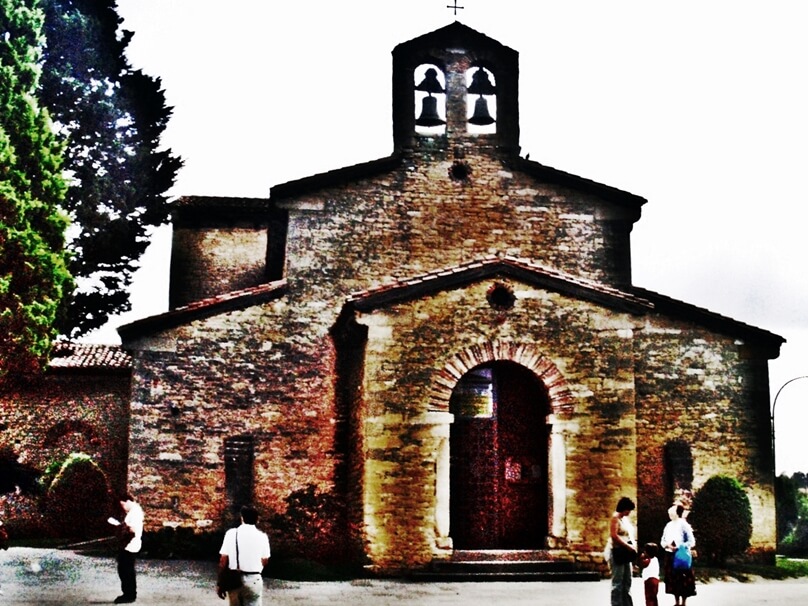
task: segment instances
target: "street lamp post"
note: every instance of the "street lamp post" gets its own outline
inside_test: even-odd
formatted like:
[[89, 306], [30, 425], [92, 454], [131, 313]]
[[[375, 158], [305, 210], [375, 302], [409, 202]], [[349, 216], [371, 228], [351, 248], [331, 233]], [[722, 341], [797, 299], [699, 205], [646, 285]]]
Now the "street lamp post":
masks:
[[771, 414], [772, 452], [773, 466], [773, 470], [776, 476], [776, 469], [774, 465], [776, 456], [775, 453], [775, 409], [778, 397], [786, 386], [795, 381], [802, 379], [808, 379], [808, 375], [795, 377], [787, 381], [780, 387], [776, 393], [772, 403]]

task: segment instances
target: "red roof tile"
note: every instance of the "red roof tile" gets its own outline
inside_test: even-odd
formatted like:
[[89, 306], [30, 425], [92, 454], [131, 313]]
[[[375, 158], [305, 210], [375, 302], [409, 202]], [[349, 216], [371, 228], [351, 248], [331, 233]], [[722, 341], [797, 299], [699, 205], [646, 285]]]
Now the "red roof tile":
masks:
[[192, 320], [206, 317], [236, 309], [242, 309], [259, 302], [264, 301], [283, 294], [286, 290], [287, 280], [279, 280], [218, 295], [204, 299], [152, 316], [127, 324], [118, 328], [118, 332], [124, 340], [157, 331], [177, 326]]
[[56, 342], [54, 346], [51, 359], [48, 366], [48, 370], [116, 370], [127, 371], [131, 369], [132, 360], [130, 355], [119, 346], [115, 345], [91, 344], [68, 342]]
[[635, 313], [643, 313], [654, 307], [649, 301], [633, 294], [545, 267], [526, 259], [494, 255], [455, 266], [446, 267], [406, 278], [397, 278], [392, 282], [350, 294], [348, 302], [359, 310], [375, 309], [394, 302], [410, 299], [426, 293], [498, 275], [506, 275], [532, 283], [537, 283], [557, 291], [600, 302], [609, 306], [627, 309]]

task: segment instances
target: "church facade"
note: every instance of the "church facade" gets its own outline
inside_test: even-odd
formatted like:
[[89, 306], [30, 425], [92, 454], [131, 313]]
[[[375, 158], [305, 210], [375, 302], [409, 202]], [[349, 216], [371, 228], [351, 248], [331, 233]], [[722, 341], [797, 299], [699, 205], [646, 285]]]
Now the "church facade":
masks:
[[292, 516], [309, 496], [309, 523], [321, 532], [270, 535], [280, 545], [305, 539], [309, 555], [338, 548], [379, 573], [400, 574], [469, 551], [532, 551], [596, 568], [608, 534], [608, 519], [621, 495], [635, 500], [640, 533], [657, 540], [671, 500], [694, 493], [711, 475], [728, 474], [744, 483], [753, 509], [752, 552], [773, 557], [775, 546], [773, 460], [769, 416], [768, 360], [777, 357], [782, 337], [632, 284], [630, 234], [646, 199], [519, 156], [518, 53], [458, 22], [395, 47], [393, 54], [393, 153], [387, 157], [274, 186], [268, 199], [186, 197], [175, 207], [169, 311], [120, 327], [123, 346], [132, 355], [132, 391], [127, 483], [146, 510], [152, 530], [167, 525], [205, 529], [226, 527], [240, 504], [253, 501], [265, 520]]

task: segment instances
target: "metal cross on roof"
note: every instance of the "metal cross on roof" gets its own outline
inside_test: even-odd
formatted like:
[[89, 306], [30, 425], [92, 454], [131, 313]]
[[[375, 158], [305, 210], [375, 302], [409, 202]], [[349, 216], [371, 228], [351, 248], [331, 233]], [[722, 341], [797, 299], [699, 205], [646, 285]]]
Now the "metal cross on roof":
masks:
[[460, 9], [464, 9], [464, 7], [462, 6], [458, 6], [458, 0], [453, 0], [453, 5], [447, 5], [446, 8], [450, 8], [454, 10], [454, 15], [457, 15], [457, 10]]

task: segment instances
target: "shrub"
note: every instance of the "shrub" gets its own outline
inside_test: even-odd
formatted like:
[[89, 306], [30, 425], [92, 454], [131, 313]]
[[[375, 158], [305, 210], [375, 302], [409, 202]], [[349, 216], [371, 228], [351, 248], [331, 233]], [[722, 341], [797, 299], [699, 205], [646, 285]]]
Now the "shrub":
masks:
[[788, 537], [791, 531], [796, 527], [799, 519], [801, 495], [796, 481], [786, 475], [782, 474], [775, 478], [776, 519], [777, 527], [777, 536], [778, 544]]
[[711, 563], [723, 566], [728, 557], [742, 554], [749, 546], [752, 533], [752, 514], [749, 500], [743, 487], [737, 479], [728, 476], [718, 475], [710, 478], [694, 496], [691, 514], [688, 519], [693, 527], [697, 542], [697, 552]]
[[277, 514], [270, 519], [270, 525], [278, 533], [278, 552], [282, 555], [290, 557], [303, 557], [321, 563], [345, 562], [347, 557], [345, 536], [346, 530], [346, 514], [344, 504], [332, 494], [318, 492], [313, 484], [293, 492], [286, 498], [287, 510], [283, 515]]
[[82, 539], [97, 538], [114, 534], [106, 520], [111, 515], [121, 515], [114, 509], [109, 483], [104, 473], [88, 454], [72, 453], [61, 465], [50, 483], [46, 487], [43, 503], [45, 521], [51, 535], [59, 538]]
[[778, 545], [778, 553], [793, 557], [805, 558], [808, 554], [808, 497], [800, 493], [798, 506], [797, 519], [793, 526]]

